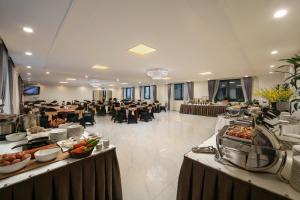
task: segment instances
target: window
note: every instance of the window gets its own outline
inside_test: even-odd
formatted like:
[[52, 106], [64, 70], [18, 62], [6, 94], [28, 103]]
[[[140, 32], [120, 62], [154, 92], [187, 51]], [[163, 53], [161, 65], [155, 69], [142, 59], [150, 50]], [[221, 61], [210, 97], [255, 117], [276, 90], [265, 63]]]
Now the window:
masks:
[[174, 84], [174, 100], [183, 100], [183, 84], [181, 83], [179, 84]]
[[131, 96], [132, 94], [132, 88], [125, 88], [124, 93], [125, 91], [124, 97], [125, 99], [129, 99], [129, 100], [133, 97]]
[[150, 99], [150, 86], [144, 86], [144, 99]]
[[215, 97], [215, 101], [221, 101], [225, 100], [237, 102], [243, 102], [245, 101], [243, 91], [241, 85], [241, 80], [239, 79], [236, 79], [232, 80], [221, 80], [219, 84], [219, 87], [217, 93]]

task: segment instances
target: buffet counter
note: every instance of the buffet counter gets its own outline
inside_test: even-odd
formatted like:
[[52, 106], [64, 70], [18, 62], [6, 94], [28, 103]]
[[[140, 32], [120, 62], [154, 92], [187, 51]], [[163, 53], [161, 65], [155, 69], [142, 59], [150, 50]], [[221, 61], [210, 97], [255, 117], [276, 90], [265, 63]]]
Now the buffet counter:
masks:
[[[297, 200], [300, 199], [300, 193], [295, 190], [288, 184], [281, 181], [278, 176], [266, 173], [254, 173], [229, 165], [225, 165], [216, 161], [215, 159], [215, 155], [211, 154], [198, 154], [191, 151], [185, 154], [183, 163], [181, 167], [178, 183], [177, 194], [177, 200], [182, 200], [195, 199], [199, 200], [226, 199], [257, 199], [272, 200], [276, 199], [280, 200], [293, 199]], [[201, 146], [216, 146], [216, 135], [214, 135], [206, 141]]]
[[198, 115], [215, 117], [220, 114], [222, 114], [226, 112], [226, 106], [220, 105], [206, 105], [188, 104], [181, 104], [180, 109], [180, 113], [187, 114]]
[[0, 180], [0, 194], [1, 200], [22, 200], [41, 199], [45, 200], [49, 199], [62, 200], [68, 199], [81, 200], [95, 199], [102, 200], [111, 199], [122, 200], [122, 193], [120, 172], [115, 147], [111, 145], [109, 148], [99, 151], [94, 151], [92, 155], [88, 157], [80, 159], [76, 159], [70, 158], [60, 161], [4, 179]]

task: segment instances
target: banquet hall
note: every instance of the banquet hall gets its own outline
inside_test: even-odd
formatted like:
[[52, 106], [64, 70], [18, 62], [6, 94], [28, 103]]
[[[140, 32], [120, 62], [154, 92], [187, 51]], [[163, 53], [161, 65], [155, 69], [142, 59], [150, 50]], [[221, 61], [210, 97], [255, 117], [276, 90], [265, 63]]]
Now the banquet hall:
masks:
[[300, 13], [300, 1], [292, 0], [245, 1], [235, 0], [154, 0], [150, 1], [140, 0], [109, 1], [91, 0], [0, 0], [0, 200], [7, 200], [74, 200], [216, 200], [252, 200], [256, 199], [275, 200], [300, 199]]

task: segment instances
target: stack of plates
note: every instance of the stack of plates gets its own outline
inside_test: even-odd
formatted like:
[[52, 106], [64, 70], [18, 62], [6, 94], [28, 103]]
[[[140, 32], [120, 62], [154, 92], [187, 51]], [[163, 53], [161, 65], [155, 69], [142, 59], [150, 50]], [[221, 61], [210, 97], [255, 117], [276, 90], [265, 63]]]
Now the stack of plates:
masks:
[[49, 134], [49, 138], [52, 143], [55, 143], [61, 140], [63, 140], [67, 139], [67, 130], [65, 129], [54, 129], [52, 130], [51, 130]]
[[293, 159], [292, 169], [291, 170], [290, 183], [293, 188], [299, 191], [300, 191], [300, 156], [294, 156]]
[[83, 126], [74, 124], [75, 125], [71, 125], [67, 127], [67, 136], [68, 138], [72, 137], [76, 137], [80, 138], [84, 131], [84, 130]]

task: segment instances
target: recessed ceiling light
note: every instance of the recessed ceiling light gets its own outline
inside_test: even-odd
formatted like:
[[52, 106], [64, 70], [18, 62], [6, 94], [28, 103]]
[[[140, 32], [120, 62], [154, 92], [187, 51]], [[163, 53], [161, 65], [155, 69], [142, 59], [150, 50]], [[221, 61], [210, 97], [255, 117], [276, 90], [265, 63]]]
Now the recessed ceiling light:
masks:
[[109, 67], [101, 65], [95, 65], [91, 67], [94, 69], [105, 70], [109, 68]]
[[27, 52], [29, 51], [25, 52], [25, 55], [31, 56], [32, 54], [32, 52]]
[[206, 80], [211, 80], [209, 78]]
[[125, 82], [121, 83], [123, 85], [129, 84]]
[[85, 75], [85, 78], [88, 78], [88, 75]]
[[28, 76], [32, 75], [30, 74], [32, 73], [27, 73]]
[[116, 80], [118, 83], [120, 81], [118, 77]]
[[278, 50], [274, 50], [270, 52], [272, 56], [273, 55], [278, 54]]
[[111, 84], [108, 86], [112, 87], [115, 85]]
[[243, 76], [247, 78], [249, 76], [247, 75]]
[[271, 72], [270, 70], [269, 74], [273, 74], [272, 70]]
[[23, 31], [27, 33], [33, 33], [34, 32], [32, 28], [30, 27], [23, 27]]
[[26, 66], [27, 69], [31, 69], [33, 67], [29, 66]]
[[156, 49], [149, 47], [143, 44], [140, 44], [128, 50], [130, 52], [141, 55], [145, 55], [156, 51]]
[[211, 72], [204, 72], [200, 73], [200, 75], [211, 75], [213, 73]]
[[78, 79], [72, 78], [66, 78], [66, 80], [73, 81], [77, 80]]
[[51, 73], [48, 71], [45, 73], [48, 75]]
[[140, 81], [137, 83], [141, 84], [143, 82]]
[[69, 83], [65, 81], [60, 81], [59, 83], [64, 84]]
[[275, 65], [271, 65], [268, 67], [273, 68], [275, 67]]
[[287, 13], [287, 10], [285, 9], [279, 9], [281, 10], [277, 10], [274, 14], [273, 17], [276, 18], [280, 18], [284, 17]]
[[[172, 78], [168, 77], [165, 77], [161, 79], [165, 80], [170, 80]], [[189, 82], [190, 82], [190, 81], [189, 80]]]

